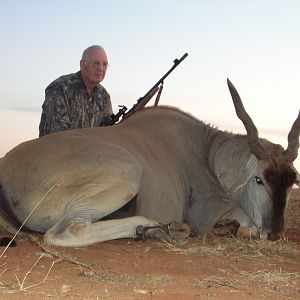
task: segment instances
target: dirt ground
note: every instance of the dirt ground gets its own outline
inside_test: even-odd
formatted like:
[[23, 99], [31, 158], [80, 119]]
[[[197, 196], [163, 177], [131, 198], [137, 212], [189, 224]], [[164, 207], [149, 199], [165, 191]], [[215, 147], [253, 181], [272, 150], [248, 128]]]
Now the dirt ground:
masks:
[[[43, 245], [41, 236], [20, 236], [16, 237], [17, 247], [7, 249], [0, 260], [0, 299], [139, 299], [143, 300], [160, 299], [172, 300], [183, 299], [244, 299], [300, 299], [300, 188], [294, 192], [287, 211], [285, 239], [276, 242], [246, 239], [209, 237], [203, 238], [190, 238], [186, 241], [176, 245], [168, 245], [152, 241], [135, 241], [127, 239], [106, 242], [82, 248], [50, 248]], [[5, 248], [0, 248], [1, 254]]]

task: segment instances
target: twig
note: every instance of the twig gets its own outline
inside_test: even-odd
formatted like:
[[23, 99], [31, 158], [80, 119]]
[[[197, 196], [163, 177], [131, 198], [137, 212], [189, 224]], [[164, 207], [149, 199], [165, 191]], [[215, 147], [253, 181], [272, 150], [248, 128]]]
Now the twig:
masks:
[[45, 255], [45, 253], [41, 253], [41, 254], [37, 260], [34, 264], [26, 273], [21, 283], [19, 279], [16, 274], [15, 276], [21, 292], [29, 289], [45, 283], [54, 265], [59, 262], [63, 260], [61, 259], [59, 259], [55, 261], [53, 261], [44, 278], [41, 282], [31, 285], [25, 287], [25, 282], [27, 278], [32, 272], [39, 262]]
[[20, 282], [17, 276], [15, 274], [18, 283], [20, 287], [20, 290], [23, 290], [23, 287], [25, 283], [25, 281], [28, 275], [31, 274], [32, 271], [36, 266], [40, 260], [44, 255], [44, 253], [41, 253], [41, 254], [37, 260], [32, 267], [28, 270], [23, 279], [21, 283]]
[[[4, 269], [5, 270], [0, 273], [0, 277], [5, 273], [8, 268]], [[4, 263], [0, 266], [1, 270], [2, 268], [3, 270], [3, 266], [4, 268], [7, 263], [6, 262]]]
[[208, 283], [210, 282], [215, 284], [218, 285], [232, 288], [237, 289], [237, 287], [233, 285], [225, 283], [223, 283], [216, 281], [218, 278], [217, 279], [215, 275], [212, 276], [202, 280], [201, 284], [202, 286], [204, 282], [205, 284], [205, 282]]
[[71, 263], [80, 266], [78, 267], [83, 267], [87, 268], [100, 277], [105, 280], [107, 280], [107, 278], [95, 270], [87, 264], [82, 263], [71, 257], [58, 252], [50, 249], [44, 244], [38, 241], [37, 240], [37, 244], [47, 253], [50, 254], [55, 257], [65, 260]]
[[226, 283], [221, 283], [216, 281], [210, 280], [207, 282], [211, 282], [218, 285], [232, 288], [237, 289], [237, 287]]
[[47, 278], [55, 264], [61, 261], [62, 261], [62, 259], [58, 259], [55, 261], [53, 261], [49, 269], [44, 277], [44, 279], [39, 283], [28, 286], [22, 289], [23, 291], [33, 287], [35, 287], [39, 285], [44, 284], [46, 282]]
[[15, 268], [6, 268], [0, 273], [0, 277], [9, 270], [17, 269]]

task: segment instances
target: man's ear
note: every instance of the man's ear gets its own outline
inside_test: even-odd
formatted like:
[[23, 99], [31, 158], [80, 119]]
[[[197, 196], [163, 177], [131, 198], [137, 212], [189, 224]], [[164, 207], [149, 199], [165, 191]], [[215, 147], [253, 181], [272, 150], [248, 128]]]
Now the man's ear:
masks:
[[80, 60], [80, 70], [83, 70], [85, 66], [85, 61], [84, 60]]

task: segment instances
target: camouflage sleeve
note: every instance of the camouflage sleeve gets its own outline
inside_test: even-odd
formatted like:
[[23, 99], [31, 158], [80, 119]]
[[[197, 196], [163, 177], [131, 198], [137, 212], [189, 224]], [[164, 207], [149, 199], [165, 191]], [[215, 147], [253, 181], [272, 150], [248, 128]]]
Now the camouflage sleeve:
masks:
[[69, 108], [68, 101], [66, 96], [63, 92], [62, 87], [57, 86], [52, 86], [51, 88], [47, 88], [45, 94], [45, 100], [42, 107], [43, 108], [39, 130], [39, 136], [41, 136], [55, 132], [66, 130], [70, 129]]

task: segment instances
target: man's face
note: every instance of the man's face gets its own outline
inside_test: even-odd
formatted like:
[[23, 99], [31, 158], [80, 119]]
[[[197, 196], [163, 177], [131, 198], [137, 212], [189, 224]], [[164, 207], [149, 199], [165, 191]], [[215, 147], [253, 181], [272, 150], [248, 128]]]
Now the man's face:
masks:
[[85, 60], [81, 60], [80, 63], [80, 67], [84, 81], [90, 85], [96, 85], [102, 81], [104, 79], [108, 65], [108, 61], [107, 56], [104, 50], [102, 49], [92, 49], [88, 54]]

